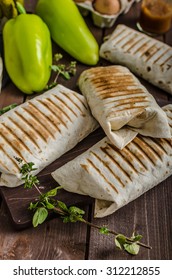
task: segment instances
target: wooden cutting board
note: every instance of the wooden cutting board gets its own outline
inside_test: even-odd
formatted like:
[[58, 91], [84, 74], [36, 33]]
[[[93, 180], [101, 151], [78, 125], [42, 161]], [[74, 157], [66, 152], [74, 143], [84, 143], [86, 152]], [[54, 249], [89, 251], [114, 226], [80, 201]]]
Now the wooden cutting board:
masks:
[[[33, 213], [27, 209], [31, 201], [32, 203], [35, 198], [39, 195], [35, 188], [31, 189], [26, 189], [22, 186], [14, 188], [1, 187], [0, 190], [2, 196], [7, 206], [13, 225], [18, 229], [22, 229], [31, 225], [32, 217]], [[103, 131], [99, 128], [94, 132], [87, 137], [74, 148], [58, 159], [51, 164], [46, 168], [40, 172], [38, 176], [40, 183], [40, 189], [43, 193], [57, 186], [57, 182], [52, 178], [51, 173], [52, 172], [67, 162], [73, 159], [77, 156], [82, 153], [98, 141], [102, 139], [104, 135]], [[65, 202], [68, 205], [81, 205], [86, 204], [93, 203], [93, 199], [89, 197], [76, 194], [70, 193], [64, 190], [60, 190], [58, 194], [58, 200]]]

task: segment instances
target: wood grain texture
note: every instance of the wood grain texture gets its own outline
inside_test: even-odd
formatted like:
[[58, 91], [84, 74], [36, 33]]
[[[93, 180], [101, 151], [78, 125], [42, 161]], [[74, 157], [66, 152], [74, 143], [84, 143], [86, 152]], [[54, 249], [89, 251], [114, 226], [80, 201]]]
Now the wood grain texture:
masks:
[[[171, 183], [171, 178], [168, 179], [126, 206], [120, 209], [114, 214], [102, 219], [94, 219], [93, 216], [94, 203], [91, 199], [62, 191], [61, 196], [68, 204], [74, 204], [79, 202], [86, 212], [85, 218], [100, 225], [107, 225], [112, 229], [130, 236], [134, 230], [143, 235], [143, 242], [148, 243], [152, 246], [152, 250], [141, 249], [140, 254], [134, 257], [115, 249], [113, 239], [99, 234], [96, 230], [88, 228], [83, 224], [63, 224], [59, 218], [55, 219], [53, 215], [50, 220], [36, 229], [29, 227], [24, 230], [16, 231], [15, 226], [19, 229], [31, 225], [31, 213], [26, 210], [29, 202], [35, 197], [36, 193], [32, 190], [25, 191], [22, 187], [14, 189], [1, 188], [1, 193], [3, 197], [3, 203], [0, 197], [0, 260], [11, 259], [65, 260], [82, 259], [99, 260], [122, 259], [126, 260], [143, 259], [172, 259], [172, 215], [171, 202], [172, 198]], [[57, 185], [50, 176], [50, 173], [67, 161], [72, 159], [99, 140], [104, 136], [100, 129], [81, 142], [79, 145], [57, 160], [40, 173], [40, 179], [45, 190]], [[100, 45], [103, 41], [103, 37], [111, 33], [118, 23], [124, 23], [131, 27], [136, 28], [136, 22], [139, 16], [140, 3], [134, 5], [126, 15], [121, 15], [112, 28], [103, 30], [93, 25], [90, 15], [86, 19], [87, 23]], [[27, 98], [9, 81], [0, 93], [0, 108], [9, 104], [14, 103], [20, 104]], [[141, 79], [140, 80], [154, 96], [160, 105], [164, 105], [168, 101], [172, 102], [172, 96]], [[77, 81], [81, 72], [89, 67], [82, 64], [78, 63], [76, 76], [73, 77], [68, 81], [61, 78], [59, 80], [63, 85], [79, 92], [77, 85]], [[68, 63], [73, 59], [66, 53], [53, 43], [53, 51], [63, 53], [63, 57], [62, 62]], [[35, 7], [37, 0], [25, 0], [27, 11], [34, 12]], [[165, 40], [167, 44], [172, 45], [172, 29], [164, 36], [157, 37], [160, 40]], [[109, 65], [111, 64], [101, 58], [98, 65]], [[54, 75], [50, 78], [53, 79]]]
[[[3, 204], [1, 208], [0, 215], [0, 260], [20, 260], [18, 259], [29, 260], [47, 260], [66, 260], [85, 259], [86, 249], [87, 228], [82, 224], [64, 224], [59, 218], [51, 220], [44, 224], [36, 228], [30, 228], [26, 230], [20, 231], [15, 231], [10, 222], [5, 205]], [[87, 206], [83, 209], [87, 212]]]

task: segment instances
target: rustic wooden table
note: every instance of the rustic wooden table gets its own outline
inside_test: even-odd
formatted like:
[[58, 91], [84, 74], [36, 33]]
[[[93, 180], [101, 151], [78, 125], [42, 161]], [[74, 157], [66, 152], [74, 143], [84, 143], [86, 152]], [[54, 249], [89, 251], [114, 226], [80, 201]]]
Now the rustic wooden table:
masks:
[[[102, 219], [93, 219], [93, 209], [94, 205], [93, 200], [84, 199], [80, 196], [73, 196], [65, 193], [65, 197], [69, 202], [73, 201], [80, 202], [86, 213], [86, 219], [99, 225], [109, 225], [111, 228], [130, 236], [134, 230], [143, 235], [143, 242], [152, 245], [152, 251], [142, 248], [139, 254], [135, 257], [115, 249], [113, 243], [113, 239], [107, 237], [99, 234], [96, 230], [91, 229], [84, 224], [65, 224], [59, 219], [52, 219], [35, 229], [30, 226], [30, 217], [27, 212], [26, 199], [23, 192], [20, 187], [12, 190], [1, 188], [0, 207], [0, 260], [16, 260], [31, 260], [35, 259], [40, 260], [87, 260], [113, 260], [122, 259], [127, 260], [142, 259], [146, 260], [151, 259], [172, 259], [172, 211], [171, 207], [172, 193], [171, 189], [172, 177], [168, 179], [137, 199], [110, 216]], [[90, 16], [86, 17], [86, 21], [100, 45], [104, 36], [111, 33], [118, 23], [123, 23], [133, 28], [136, 28], [136, 22], [139, 16], [140, 4], [134, 4], [128, 13], [120, 16], [113, 27], [109, 29], [102, 29], [94, 26]], [[20, 104], [27, 99], [9, 80], [3, 87], [0, 97], [0, 108], [13, 103]], [[172, 100], [172, 97], [165, 92], [151, 85], [145, 81], [141, 81], [155, 97], [158, 103], [162, 105]], [[69, 81], [61, 79], [58, 81], [68, 87], [78, 91], [76, 84], [78, 77], [82, 71], [89, 67], [78, 63], [76, 76]], [[156, 39], [165, 41], [167, 44], [172, 45], [172, 28], [165, 36], [161, 36]], [[26, 1], [25, 4], [28, 12], [34, 12], [36, 0]], [[69, 62], [72, 58], [54, 44], [54, 51], [63, 53], [64, 57], [64, 62]], [[49, 179], [48, 175], [54, 167], [52, 164], [43, 174], [45, 184], [51, 183]], [[74, 149], [73, 155], [70, 154], [56, 162], [56, 167], [77, 154]], [[94, 141], [100, 137], [101, 133], [98, 132], [95, 137], [89, 138], [89, 142]], [[85, 149], [85, 141], [79, 145], [80, 152]], [[108, 63], [100, 59], [99, 65], [104, 65]]]

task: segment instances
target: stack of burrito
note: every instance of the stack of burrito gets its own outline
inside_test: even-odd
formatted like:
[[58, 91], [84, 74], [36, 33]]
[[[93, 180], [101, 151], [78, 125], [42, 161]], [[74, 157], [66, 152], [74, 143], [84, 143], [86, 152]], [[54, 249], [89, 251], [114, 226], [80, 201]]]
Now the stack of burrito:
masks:
[[[95, 217], [103, 217], [111, 214], [118, 209], [132, 201], [164, 180], [172, 174], [172, 139], [143, 137], [145, 136], [138, 135], [124, 148], [121, 150], [115, 147], [107, 137], [104, 138], [84, 153], [73, 160], [69, 162], [52, 173], [53, 178], [68, 191], [90, 196], [96, 198], [95, 209]], [[163, 108], [168, 117], [169, 124], [172, 131], [172, 105], [169, 105]]]
[[168, 105], [162, 109], [158, 105], [155, 100], [140, 83], [128, 69], [122, 66], [110, 66], [106, 67], [99, 67], [86, 70], [81, 75], [78, 82], [80, 88], [88, 103], [93, 114], [104, 130], [107, 136], [95, 145], [82, 154], [58, 169], [52, 173], [53, 178], [68, 191], [90, 196], [96, 198], [95, 209], [95, 217], [103, 217], [112, 213], [152, 188], [172, 174], [172, 105]]

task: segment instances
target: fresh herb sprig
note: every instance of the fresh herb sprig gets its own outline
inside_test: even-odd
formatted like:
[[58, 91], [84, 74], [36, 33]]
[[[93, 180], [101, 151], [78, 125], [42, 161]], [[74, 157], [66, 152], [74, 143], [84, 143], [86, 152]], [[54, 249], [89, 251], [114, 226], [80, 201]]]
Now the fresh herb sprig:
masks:
[[79, 208], [75, 206], [67, 206], [64, 202], [60, 201], [55, 198], [62, 187], [63, 186], [59, 186], [45, 193], [41, 192], [38, 187], [39, 181], [36, 176], [32, 175], [32, 172], [36, 170], [34, 167], [34, 163], [31, 162], [22, 164], [22, 160], [18, 158], [15, 158], [21, 165], [20, 173], [23, 175], [22, 178], [24, 181], [24, 188], [30, 188], [35, 187], [39, 193], [38, 197], [35, 201], [30, 203], [29, 210], [34, 211], [32, 222], [33, 226], [36, 227], [44, 222], [47, 218], [49, 213], [53, 212], [57, 214], [61, 217], [64, 223], [72, 222], [70, 223], [80, 222], [84, 223], [89, 226], [98, 230], [100, 234], [103, 234], [108, 236], [110, 235], [114, 236], [114, 242], [116, 247], [121, 250], [128, 252], [129, 254], [136, 255], [139, 253], [140, 247], [145, 247], [143, 248], [151, 249], [152, 248], [148, 245], [141, 243], [142, 235], [133, 233], [131, 237], [127, 237], [124, 235], [113, 230], [111, 230], [106, 226], [99, 226], [88, 221], [84, 219], [84, 214], [85, 214], [84, 210]]
[[63, 58], [62, 54], [56, 53], [53, 60], [54, 64], [50, 66], [51, 70], [57, 73], [56, 74], [56, 75], [53, 81], [53, 82], [46, 86], [46, 89], [50, 89], [57, 85], [57, 81], [60, 75], [64, 77], [64, 78], [68, 80], [73, 76], [76, 74], [76, 61], [71, 61], [69, 65], [61, 64], [58, 62]]

